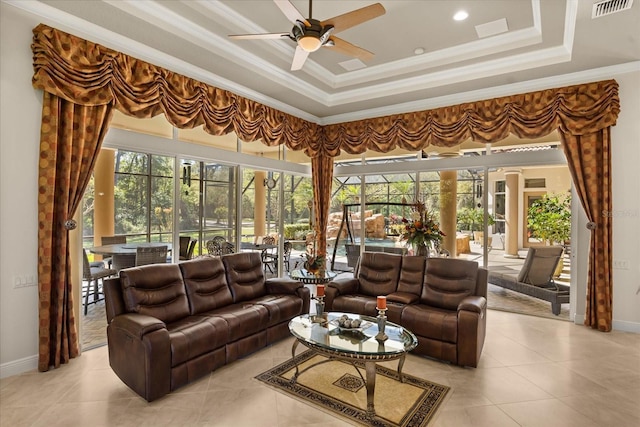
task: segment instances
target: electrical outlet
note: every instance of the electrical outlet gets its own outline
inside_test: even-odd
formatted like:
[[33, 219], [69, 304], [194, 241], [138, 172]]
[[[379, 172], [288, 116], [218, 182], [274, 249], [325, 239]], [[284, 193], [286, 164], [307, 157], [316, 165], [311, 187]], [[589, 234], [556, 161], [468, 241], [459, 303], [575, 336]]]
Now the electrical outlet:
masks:
[[613, 268], [615, 269], [628, 270], [629, 268], [629, 261], [627, 260], [614, 260], [613, 263]]
[[13, 287], [14, 289], [26, 287], [35, 286], [37, 285], [35, 277], [37, 277], [34, 275], [17, 275], [13, 276]]

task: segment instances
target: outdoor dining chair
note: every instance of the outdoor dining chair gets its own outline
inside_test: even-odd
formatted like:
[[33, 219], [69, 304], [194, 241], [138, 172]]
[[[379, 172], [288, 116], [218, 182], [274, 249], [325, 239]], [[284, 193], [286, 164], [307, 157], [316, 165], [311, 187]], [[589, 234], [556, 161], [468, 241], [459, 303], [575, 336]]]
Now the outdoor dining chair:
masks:
[[[102, 291], [102, 282], [103, 278], [117, 275], [117, 271], [113, 269], [105, 268], [103, 263], [102, 266], [92, 267], [89, 262], [86, 250], [83, 248], [83, 278], [82, 297], [84, 300], [84, 314], [87, 315], [89, 304], [94, 304], [104, 299], [104, 295]], [[92, 301], [88, 301], [91, 294], [93, 297]]]
[[136, 250], [136, 255], [135, 266], [139, 266], [151, 264], [166, 263], [167, 259], [168, 246], [153, 246], [149, 247], [138, 247]]
[[[111, 236], [101, 236], [101, 245], [122, 244], [126, 243], [126, 235], [115, 235]], [[108, 268], [112, 268], [113, 259], [110, 257], [106, 257], [108, 258], [103, 258], [103, 262], [107, 264]]]

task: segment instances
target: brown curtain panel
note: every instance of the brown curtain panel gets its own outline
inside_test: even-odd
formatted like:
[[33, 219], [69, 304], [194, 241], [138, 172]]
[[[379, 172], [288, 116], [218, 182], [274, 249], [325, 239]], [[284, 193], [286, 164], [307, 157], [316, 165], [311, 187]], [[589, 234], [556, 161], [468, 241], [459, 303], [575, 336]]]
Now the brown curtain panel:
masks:
[[74, 227], [72, 220], [80, 204], [110, 119], [113, 108], [108, 104], [95, 107], [78, 105], [44, 91], [42, 114], [39, 168], [38, 222], [39, 325], [39, 371], [47, 371], [51, 366], [57, 367], [78, 355], [78, 341], [73, 309], [74, 304], [69, 260], [68, 231]]
[[331, 194], [333, 175], [333, 158], [326, 155], [320, 155], [312, 159], [312, 178], [314, 190], [314, 208], [316, 220], [314, 226], [318, 239], [317, 246], [319, 255], [326, 255], [326, 245], [327, 239], [326, 232], [331, 201]]
[[611, 191], [610, 130], [607, 128], [595, 133], [577, 136], [561, 132], [563, 145], [575, 187], [586, 213], [591, 231], [585, 324], [603, 331], [610, 331], [612, 326], [612, 218], [606, 213], [612, 211]]
[[[268, 146], [283, 144], [292, 150], [303, 150], [313, 160], [314, 184], [325, 183], [316, 187], [315, 206], [320, 239], [326, 243], [325, 224], [330, 202], [333, 158], [343, 152], [358, 154], [371, 150], [387, 153], [397, 147], [415, 151], [423, 150], [431, 144], [438, 146], [454, 146], [467, 139], [485, 143], [496, 142], [511, 134], [524, 138], [539, 138], [559, 128], [566, 145], [567, 136], [584, 138], [589, 135], [608, 135], [608, 127], [615, 125], [619, 111], [618, 84], [612, 80], [552, 89], [428, 110], [323, 126], [308, 122], [221, 89], [197, 81], [44, 25], [34, 28], [34, 68], [33, 85], [68, 101], [85, 106], [110, 105], [129, 115], [145, 119], [163, 113], [171, 124], [179, 128], [191, 128], [202, 125], [208, 133], [220, 135], [233, 131], [244, 141], [262, 140]], [[588, 289], [595, 289], [594, 281], [611, 267], [593, 254]], [[602, 298], [590, 298], [588, 311], [606, 313], [598, 319], [611, 318], [611, 307], [598, 305]], [[568, 163], [575, 180], [588, 180], [586, 176], [593, 173], [589, 167], [579, 170], [576, 161]], [[598, 326], [599, 321], [589, 314], [587, 324], [605, 330], [610, 328]], [[602, 200], [602, 209], [611, 210], [611, 194]], [[606, 250], [611, 248], [611, 236], [609, 232], [599, 237], [607, 239]], [[581, 198], [587, 197], [591, 190], [579, 193]], [[603, 144], [601, 138], [596, 137], [595, 144]], [[609, 290], [609, 300], [612, 283], [604, 284]], [[608, 156], [609, 146], [601, 146]], [[585, 207], [593, 204], [582, 200]], [[597, 178], [597, 186], [604, 184]]]

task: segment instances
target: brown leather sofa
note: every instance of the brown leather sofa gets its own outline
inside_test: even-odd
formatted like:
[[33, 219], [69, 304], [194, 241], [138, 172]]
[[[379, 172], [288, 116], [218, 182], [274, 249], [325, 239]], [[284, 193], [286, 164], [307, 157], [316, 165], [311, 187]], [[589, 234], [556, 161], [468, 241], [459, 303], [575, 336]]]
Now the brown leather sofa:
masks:
[[485, 339], [486, 321], [487, 269], [479, 268], [477, 262], [448, 258], [429, 258], [418, 256], [402, 256], [393, 254], [364, 252], [354, 273], [354, 278], [336, 279], [325, 287], [325, 306], [327, 311], [349, 312], [377, 317], [376, 296], [387, 296], [387, 317], [389, 321], [402, 325], [418, 337], [418, 346], [412, 352], [464, 366], [477, 367]]
[[288, 322], [295, 316], [309, 312], [310, 292], [302, 283], [286, 278], [265, 279], [260, 254], [253, 252], [195, 259], [178, 264], [156, 264], [122, 270], [118, 278], [106, 280], [104, 284], [108, 326], [107, 331], [109, 363], [121, 380], [147, 401], [152, 401], [220, 367], [289, 335]]

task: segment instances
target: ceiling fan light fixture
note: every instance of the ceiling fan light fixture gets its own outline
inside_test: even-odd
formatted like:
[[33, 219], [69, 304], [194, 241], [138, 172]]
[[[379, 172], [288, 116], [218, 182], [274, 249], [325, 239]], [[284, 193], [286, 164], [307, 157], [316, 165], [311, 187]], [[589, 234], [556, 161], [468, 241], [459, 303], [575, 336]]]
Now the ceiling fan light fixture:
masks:
[[307, 52], [314, 52], [318, 50], [322, 45], [322, 41], [318, 38], [310, 35], [306, 35], [298, 38], [297, 42], [300, 47]]

